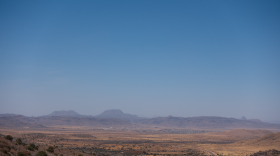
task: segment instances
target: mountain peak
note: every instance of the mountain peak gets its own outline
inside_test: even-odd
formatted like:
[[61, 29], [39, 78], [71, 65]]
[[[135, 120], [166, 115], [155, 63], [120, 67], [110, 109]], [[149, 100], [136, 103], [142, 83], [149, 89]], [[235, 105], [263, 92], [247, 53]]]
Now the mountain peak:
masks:
[[48, 115], [46, 116], [82, 116], [73, 110], [71, 110], [65, 111], [67, 110], [62, 110], [60, 111], [55, 111]]
[[106, 110], [101, 114], [107, 114], [114, 115], [112, 114], [117, 115], [123, 115], [124, 114], [121, 110], [117, 109], [109, 109], [111, 110]]
[[126, 120], [134, 120], [139, 118], [138, 116], [124, 113], [121, 110], [117, 109], [109, 109], [111, 110], [106, 110], [102, 113], [94, 117], [101, 118], [114, 118]]

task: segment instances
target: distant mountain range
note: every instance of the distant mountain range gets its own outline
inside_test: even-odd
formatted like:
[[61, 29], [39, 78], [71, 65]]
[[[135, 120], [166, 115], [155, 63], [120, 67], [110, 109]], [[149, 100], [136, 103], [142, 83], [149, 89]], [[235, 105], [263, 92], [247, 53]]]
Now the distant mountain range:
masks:
[[61, 111], [55, 111], [48, 115], [44, 115], [47, 116], [59, 116], [74, 117], [89, 117], [87, 115], [83, 115], [79, 114], [76, 112], [72, 110], [66, 111], [67, 110], [63, 110]]
[[48, 115], [44, 115], [47, 116], [58, 116], [75, 117], [89, 117], [102, 118], [109, 119], [107, 118], [112, 118], [119, 119], [127, 121], [133, 121], [141, 119], [144, 119], [137, 116], [138, 115], [133, 115], [125, 113], [118, 109], [112, 109], [110, 110], [106, 110], [102, 113], [96, 116], [84, 115], [79, 114], [76, 112], [72, 110], [66, 111], [65, 110], [59, 111], [55, 111]]
[[[14, 123], [14, 121], [18, 121], [22, 123], [24, 123], [27, 125], [21, 124], [20, 127], [34, 127], [36, 124], [38, 128], [43, 128], [37, 125], [41, 125], [48, 126], [58, 125], [77, 126], [83, 126], [102, 127], [121, 126], [131, 125], [130, 124], [130, 123], [126, 121], [118, 119], [101, 119], [90, 117], [77, 117], [57, 116], [50, 116], [32, 117], [28, 117], [19, 115], [17, 116], [6, 117], [5, 121], [9, 121], [6, 119], [9, 118], [11, 122], [8, 123]], [[0, 119], [0, 125], [2, 125], [1, 122], [1, 116]]]
[[192, 128], [214, 129], [231, 128], [229, 129], [236, 128], [254, 128], [258, 129], [258, 128], [262, 129], [265, 128], [280, 129], [280, 125], [263, 122], [259, 120], [248, 120], [231, 118], [221, 117], [208, 116], [196, 117], [186, 117], [188, 118], [178, 117], [169, 116], [167, 117], [161, 117], [145, 119], [140, 120], [139, 123], [146, 125], [152, 125], [168, 127]]
[[5, 113], [7, 114], [0, 114], [0, 116], [14, 116], [18, 114]]
[[[41, 124], [35, 123], [29, 123], [28, 121], [22, 120], [21, 119], [21, 118], [25, 118], [23, 117], [25, 116], [17, 115], [13, 116], [7, 115], [9, 116], [1, 116], [0, 119], [0, 127], [15, 128], [47, 128], [47, 127]], [[31, 118], [29, 117], [25, 117], [26, 118]]]
[[143, 118], [141, 118], [136, 115], [127, 114], [122, 112], [121, 110], [117, 109], [110, 109], [112, 110], [107, 110], [100, 114], [101, 115], [94, 116], [97, 118], [115, 118], [124, 120], [129, 121], [133, 121], [141, 119]]
[[48, 115], [37, 117], [29, 117], [18, 115], [0, 115], [0, 127], [24, 127], [41, 128], [45, 128], [45, 126], [58, 125], [85, 126], [99, 127], [118, 126], [142, 126], [140, 125], [153, 126], [165, 127], [174, 128], [188, 128], [211, 129], [234, 129], [238, 128], [267, 129], [280, 129], [280, 125], [263, 122], [257, 119], [253, 119], [251, 120], [244, 117], [240, 119], [221, 117], [206, 116], [198, 117], [176, 117], [170, 116], [166, 117], [144, 118], [139, 117], [135, 115], [124, 113], [120, 110], [116, 109], [110, 109], [112, 110], [107, 110], [100, 114], [96, 116], [91, 116], [81, 115], [76, 112], [72, 110], [68, 111], [55, 111]]

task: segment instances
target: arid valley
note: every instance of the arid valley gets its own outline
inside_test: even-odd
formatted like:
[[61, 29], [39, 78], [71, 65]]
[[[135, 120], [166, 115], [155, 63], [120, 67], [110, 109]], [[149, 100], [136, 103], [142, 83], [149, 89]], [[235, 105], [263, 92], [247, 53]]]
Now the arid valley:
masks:
[[[147, 118], [140, 118], [126, 114], [119, 110], [109, 110], [98, 116], [79, 116], [79, 114], [69, 114], [69, 111], [57, 112], [59, 116], [26, 117], [18, 115], [1, 116], [0, 119], [1, 148], [0, 155], [16, 155], [20, 151], [25, 151], [31, 155], [35, 155], [40, 151], [45, 151], [49, 156], [54, 155], [64, 156], [69, 155], [81, 155], [85, 156], [96, 155], [176, 155], [249, 155], [263, 155], [258, 151], [263, 151], [263, 154], [280, 155], [280, 125], [267, 123], [257, 120], [239, 119], [216, 117], [200, 117], [186, 118], [167, 116], [169, 117]], [[29, 144], [34, 143], [39, 149], [28, 150]], [[11, 141], [3, 138], [10, 134], [13, 138]], [[18, 144], [16, 140], [20, 138], [23, 144]], [[48, 151], [48, 147], [53, 147], [53, 151]]]

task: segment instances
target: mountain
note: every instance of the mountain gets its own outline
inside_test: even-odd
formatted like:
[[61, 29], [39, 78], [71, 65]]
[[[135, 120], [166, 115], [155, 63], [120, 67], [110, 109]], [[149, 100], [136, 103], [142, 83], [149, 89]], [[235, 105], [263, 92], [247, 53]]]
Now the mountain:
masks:
[[0, 116], [14, 116], [18, 114], [5, 113], [7, 114], [0, 114]]
[[19, 119], [22, 118], [27, 118], [29, 117], [25, 117], [20, 115], [15, 115], [17, 116], [1, 116], [0, 119], [0, 127], [13, 128], [46, 128], [46, 126], [36, 123], [28, 123], [28, 121], [24, 121]]
[[58, 116], [53, 116], [51, 117], [40, 117], [34, 118], [32, 119], [34, 123], [41, 123], [41, 124], [49, 126], [54, 125], [60, 125], [79, 126], [85, 126], [98, 127], [102, 127], [121, 126], [126, 126], [131, 124], [129, 122], [118, 119], [101, 119], [90, 117], [76, 117]]
[[249, 119], [247, 120], [258, 122], [263, 122], [259, 119]]
[[62, 125], [73, 126], [81, 126], [102, 127], [108, 127], [115, 126], [113, 127], [123, 126], [127, 126], [131, 124], [129, 122], [118, 119], [101, 119], [90, 117], [78, 117], [58, 116], [49, 116], [33, 117], [29, 117], [18, 115], [19, 116], [0, 117], [0, 126], [2, 127], [15, 128], [22, 128], [26, 127], [33, 128], [46, 128], [46, 126]]
[[169, 116], [167, 117], [161, 117], [146, 119], [142, 119], [138, 121], [139, 123], [147, 125], [151, 125], [169, 127], [193, 128], [214, 129], [227, 129], [246, 128], [263, 129], [267, 128], [272, 129], [280, 129], [280, 125], [276, 124], [272, 124], [264, 122], [248, 120], [244, 120], [232, 118], [220, 117], [215, 117], [211, 116], [209, 117], [205, 116], [201, 117], [186, 117], [188, 118], [178, 117]]
[[127, 114], [122, 112], [121, 110], [117, 109], [110, 109], [112, 110], [107, 110], [100, 114], [94, 117], [99, 118], [113, 118], [129, 121], [133, 121], [141, 119], [141, 118], [136, 115]]
[[67, 111], [64, 110], [60, 111], [55, 111], [48, 115], [45, 116], [61, 116], [76, 117], [88, 117], [85, 115], [81, 115], [76, 112], [72, 110]]
[[173, 128], [186, 128], [209, 129], [261, 129], [269, 129], [280, 130], [280, 124], [273, 124], [260, 121], [255, 119], [251, 120], [249, 119], [245, 120], [232, 118], [220, 117], [209, 116], [195, 117], [176, 117], [170, 116], [166, 117], [144, 118], [139, 117], [135, 115], [124, 113], [121, 110], [115, 109], [105, 111], [99, 115], [95, 116], [91, 116], [81, 115], [72, 110], [68, 111], [55, 111], [49, 115], [37, 117], [29, 117], [18, 115], [0, 116], [0, 126], [3, 127], [42, 127], [43, 129], [43, 125], [61, 125], [84, 126], [102, 127], [107, 126], [122, 126], [131, 125], [131, 121], [135, 125], [140, 125], [157, 126]]

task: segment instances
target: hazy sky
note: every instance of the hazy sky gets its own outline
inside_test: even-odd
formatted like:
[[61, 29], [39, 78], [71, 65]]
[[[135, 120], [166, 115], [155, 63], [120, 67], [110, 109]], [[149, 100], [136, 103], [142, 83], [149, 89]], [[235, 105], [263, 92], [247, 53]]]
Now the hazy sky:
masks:
[[126, 113], [144, 116], [212, 116], [258, 118], [264, 120], [280, 120], [280, 0], [260, 1], [256, 0], [238, 1], [168, 1], [160, 0], [108, 1], [77, 1], [64, 0], [56, 1], [18, 1], [14, 1], [0, 1], [0, 113], [12, 113], [37, 116], [48, 114], [56, 110], [74, 110], [80, 114], [91, 115], [96, 115], [108, 109], [120, 109]]

